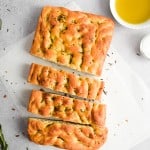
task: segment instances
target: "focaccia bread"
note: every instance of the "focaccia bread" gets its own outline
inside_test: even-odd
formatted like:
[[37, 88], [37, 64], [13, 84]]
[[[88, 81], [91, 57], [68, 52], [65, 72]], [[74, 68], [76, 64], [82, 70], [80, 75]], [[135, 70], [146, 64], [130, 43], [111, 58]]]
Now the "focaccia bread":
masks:
[[97, 100], [100, 100], [104, 86], [104, 82], [100, 80], [96, 80], [91, 78], [87, 78], [80, 76], [74, 75], [76, 74], [71, 73], [61, 70], [57, 70], [53, 68], [47, 66], [43, 66], [38, 64], [34, 64], [34, 62], [31, 66], [30, 71], [28, 77], [28, 82], [33, 84], [42, 86], [46, 88], [57, 91], [66, 93], [80, 97], [85, 98]]
[[38, 144], [44, 145], [48, 145], [55, 146], [65, 149], [72, 150], [95, 150], [102, 146], [104, 144], [107, 137], [107, 128], [103, 127], [95, 126], [90, 126], [75, 124], [65, 122], [57, 121], [45, 120], [33, 118], [29, 118], [28, 123], [28, 133], [30, 140]]
[[100, 126], [104, 126], [105, 125], [106, 111], [106, 107], [104, 104], [100, 104], [87, 101], [83, 100], [79, 100], [74, 98], [70, 98], [68, 97], [50, 93], [48, 93], [41, 91], [37, 90], [33, 90], [31, 94], [28, 106], [28, 111], [35, 114], [41, 115], [45, 117], [50, 117], [60, 119], [64, 121], [68, 121], [76, 123], [85, 124], [96, 124]]
[[39, 18], [38, 23], [33, 42], [30, 52], [31, 54], [46, 60], [61, 64], [62, 65], [70, 67], [79, 71], [90, 73], [96, 75], [100, 75], [102, 70], [103, 65], [112, 37], [113, 30], [114, 28], [114, 24], [112, 20], [103, 16], [76, 11], [71, 11], [65, 8], [59, 7], [55, 7], [47, 6], [43, 8], [43, 9]]

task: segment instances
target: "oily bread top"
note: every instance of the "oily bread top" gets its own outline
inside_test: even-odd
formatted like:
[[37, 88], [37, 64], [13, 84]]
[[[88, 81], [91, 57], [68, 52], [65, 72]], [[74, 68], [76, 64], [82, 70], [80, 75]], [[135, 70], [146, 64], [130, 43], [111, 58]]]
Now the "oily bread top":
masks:
[[88, 126], [76, 124], [72, 124], [67, 122], [56, 121], [40, 119], [33, 118], [29, 118], [28, 123], [28, 135], [30, 139], [31, 140], [36, 143], [38, 144], [45, 145], [51, 145], [59, 147], [64, 149], [73, 150], [96, 150], [102, 146], [105, 142], [107, 137], [107, 132], [108, 132], [106, 127], [100, 127], [95, 125], [93, 126]]
[[55, 7], [47, 6], [43, 8], [40, 16], [34, 38], [32, 46], [30, 51], [32, 55], [57, 63], [70, 67], [79, 71], [90, 73], [96, 75], [100, 75], [101, 73], [105, 57], [111, 41], [114, 25], [111, 19], [105, 17], [87, 13], [76, 11], [71, 11], [65, 8], [59, 7]]
[[75, 123], [86, 124], [90, 125], [91, 124], [95, 124], [100, 126], [104, 126], [105, 125], [106, 111], [106, 106], [105, 104], [101, 104], [90, 102], [91, 101], [81, 100], [77, 99], [59, 95], [45, 92], [37, 90], [33, 90], [31, 94], [31, 95], [28, 106], [28, 111], [35, 114], [41, 115], [47, 118], [53, 118], [60, 119], [60, 120], [73, 122]]
[[72, 73], [67, 72], [62, 70], [57, 70], [54, 68], [47, 66], [40, 65], [38, 64], [32, 63], [32, 65], [31, 65], [28, 77], [28, 82], [37, 85], [39, 85], [52, 90], [66, 93], [72, 95], [80, 97], [85, 98], [96, 100], [100, 100], [104, 87], [104, 82], [100, 80], [98, 80], [91, 78], [86, 78], [82, 76], [78, 76]]

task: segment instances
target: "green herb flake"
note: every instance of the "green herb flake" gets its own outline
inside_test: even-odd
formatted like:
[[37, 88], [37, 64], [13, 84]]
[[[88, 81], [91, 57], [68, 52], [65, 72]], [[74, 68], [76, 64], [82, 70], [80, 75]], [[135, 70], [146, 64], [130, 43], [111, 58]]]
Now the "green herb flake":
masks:
[[8, 150], [8, 145], [5, 140], [4, 136], [2, 132], [2, 128], [0, 124], [0, 146], [2, 150]]
[[62, 14], [58, 16], [57, 20], [61, 22], [65, 22], [66, 18], [66, 16]]
[[2, 19], [0, 17], [0, 31], [2, 28]]
[[106, 96], [107, 95], [107, 91], [103, 90], [103, 92]]

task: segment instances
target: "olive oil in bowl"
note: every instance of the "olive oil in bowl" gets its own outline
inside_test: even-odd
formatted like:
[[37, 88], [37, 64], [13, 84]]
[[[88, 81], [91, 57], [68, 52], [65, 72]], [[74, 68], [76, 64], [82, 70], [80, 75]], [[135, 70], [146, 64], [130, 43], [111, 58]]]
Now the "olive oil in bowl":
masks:
[[150, 28], [150, 0], [110, 0], [110, 9], [112, 13], [117, 22], [124, 26], [133, 29], [137, 29]]
[[134, 24], [138, 24], [148, 21], [150, 18], [150, 0], [116, 0], [115, 4], [116, 10], [117, 13], [119, 17], [128, 23]]

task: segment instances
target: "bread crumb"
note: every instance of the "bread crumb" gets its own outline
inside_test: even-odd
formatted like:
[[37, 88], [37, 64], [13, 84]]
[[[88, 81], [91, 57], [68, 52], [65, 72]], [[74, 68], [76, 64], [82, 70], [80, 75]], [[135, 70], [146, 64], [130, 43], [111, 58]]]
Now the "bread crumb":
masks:
[[13, 111], [15, 111], [15, 108], [10, 109]]
[[7, 97], [6, 93], [3, 97], [4, 98], [6, 98]]

